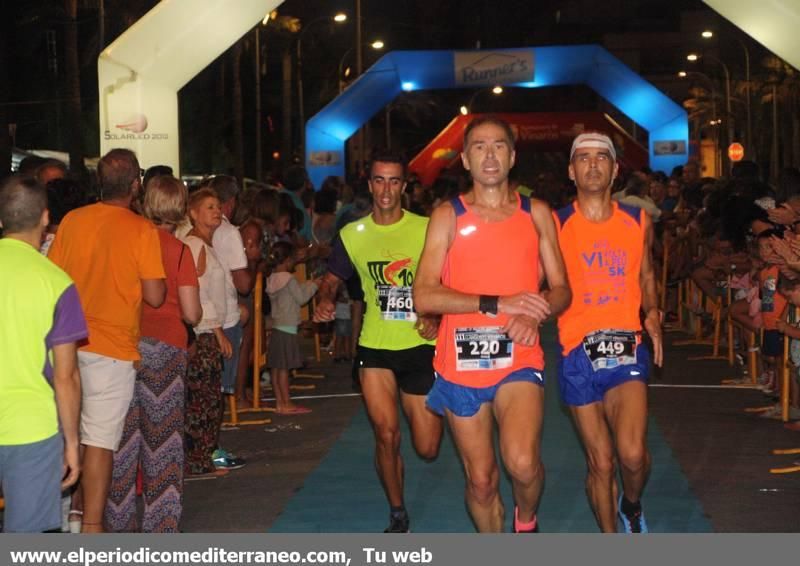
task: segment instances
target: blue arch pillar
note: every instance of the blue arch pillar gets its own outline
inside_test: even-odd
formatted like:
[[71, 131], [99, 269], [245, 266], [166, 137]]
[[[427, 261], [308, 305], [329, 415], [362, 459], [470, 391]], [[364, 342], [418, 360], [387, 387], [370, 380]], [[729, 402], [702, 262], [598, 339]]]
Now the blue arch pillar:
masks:
[[[340, 95], [309, 120], [306, 126], [306, 165], [315, 187], [319, 187], [327, 175], [345, 175], [345, 143], [362, 125], [403, 91], [455, 88], [475, 88], [498, 85], [532, 88], [578, 84], [586, 84], [649, 132], [650, 168], [670, 172], [673, 167], [685, 163], [688, 158], [688, 117], [684, 109], [600, 46], [586, 45], [458, 52], [450, 51], [397, 51], [386, 54]], [[484, 71], [480, 73], [456, 73], [456, 61], [462, 62], [471, 59]], [[527, 78], [520, 79], [520, 70], [529, 65], [533, 67]]]

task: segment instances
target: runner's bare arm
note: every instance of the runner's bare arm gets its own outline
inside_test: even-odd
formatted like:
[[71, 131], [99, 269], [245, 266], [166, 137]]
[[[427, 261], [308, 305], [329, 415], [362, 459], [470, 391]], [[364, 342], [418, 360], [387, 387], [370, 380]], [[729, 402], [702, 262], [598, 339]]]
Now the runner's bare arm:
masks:
[[645, 232], [645, 238], [640, 277], [640, 283], [642, 294], [642, 308], [645, 314], [644, 327], [651, 338], [654, 346], [654, 364], [661, 367], [663, 360], [663, 347], [660, 316], [658, 304], [656, 278], [652, 258], [653, 226], [649, 215], [643, 212]]
[[[445, 203], [435, 209], [428, 225], [425, 244], [419, 263], [413, 287], [414, 306], [417, 312], [424, 315], [435, 314], [455, 314], [479, 312], [479, 295], [463, 293], [442, 285], [441, 277], [447, 253], [453, 241], [456, 223], [455, 211], [450, 203]], [[544, 319], [549, 313], [549, 306], [538, 294], [528, 292], [524, 292], [511, 296], [500, 297], [498, 301], [498, 312], [510, 314], [523, 314]]]
[[556, 229], [551, 209], [545, 202], [535, 199], [531, 199], [531, 213], [533, 221], [539, 235], [539, 239], [541, 270], [546, 277], [549, 288], [541, 293], [549, 304], [552, 317], [556, 317], [569, 306], [572, 298], [565, 267], [558, 241]]
[[[556, 316], [569, 306], [571, 298], [571, 291], [567, 282], [566, 272], [557, 240], [557, 236], [551, 210], [547, 204], [535, 199], [531, 199], [531, 216], [539, 236], [540, 246], [539, 254], [540, 264], [540, 285], [546, 280], [549, 288], [541, 292], [541, 296], [549, 304], [551, 316]], [[529, 345], [534, 343], [541, 323], [546, 317], [533, 317], [518, 315], [510, 318], [503, 329], [515, 343]]]

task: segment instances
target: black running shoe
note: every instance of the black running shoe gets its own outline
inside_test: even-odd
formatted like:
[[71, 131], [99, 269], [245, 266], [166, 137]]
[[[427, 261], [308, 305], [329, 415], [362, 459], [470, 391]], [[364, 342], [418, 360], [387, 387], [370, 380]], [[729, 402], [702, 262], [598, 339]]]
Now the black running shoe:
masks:
[[649, 532], [645, 518], [640, 505], [631, 513], [625, 513], [622, 508], [622, 496], [620, 496], [618, 503], [618, 514], [623, 526], [625, 533], [638, 533], [645, 534]]
[[384, 531], [384, 533], [406, 533], [410, 532], [409, 527], [409, 518], [407, 513], [390, 513], [390, 524]]

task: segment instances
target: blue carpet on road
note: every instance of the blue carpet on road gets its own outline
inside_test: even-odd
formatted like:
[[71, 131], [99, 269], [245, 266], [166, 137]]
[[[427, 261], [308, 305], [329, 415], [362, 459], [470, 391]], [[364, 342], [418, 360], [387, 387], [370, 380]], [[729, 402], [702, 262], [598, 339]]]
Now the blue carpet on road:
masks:
[[[322, 462], [306, 479], [303, 486], [289, 502], [269, 531], [280, 533], [337, 532], [381, 532], [388, 523], [388, 507], [373, 465], [373, 435], [363, 407]], [[557, 385], [554, 330], [550, 326], [542, 338], [548, 362], [545, 419], [542, 456], [546, 471], [546, 483], [539, 510], [541, 532], [562, 533], [589, 533], [598, 532], [584, 489], [585, 467], [583, 452], [568, 414], [560, 404]], [[426, 464], [416, 456], [409, 442], [410, 435], [406, 426], [403, 430], [403, 452], [406, 479], [405, 496], [413, 533], [475, 532], [463, 501], [464, 479], [460, 462], [451, 438], [446, 433], [437, 461]], [[651, 417], [649, 424], [648, 444], [652, 455], [653, 468], [643, 499], [644, 508], [651, 532], [664, 533], [711, 532], [712, 528], [664, 438]], [[504, 474], [501, 480], [501, 490], [506, 509], [506, 531], [510, 530], [513, 508], [510, 483]]]

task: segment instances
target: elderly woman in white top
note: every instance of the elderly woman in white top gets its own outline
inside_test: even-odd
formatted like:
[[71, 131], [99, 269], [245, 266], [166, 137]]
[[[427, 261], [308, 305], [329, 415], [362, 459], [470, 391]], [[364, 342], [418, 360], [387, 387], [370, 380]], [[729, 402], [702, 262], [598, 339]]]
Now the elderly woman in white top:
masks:
[[211, 243], [214, 232], [222, 222], [222, 213], [218, 197], [213, 190], [205, 188], [190, 194], [188, 205], [192, 228], [184, 239], [196, 262], [203, 313], [202, 319], [194, 328], [197, 338], [190, 357], [186, 386], [187, 395], [185, 428], [186, 438], [186, 473], [190, 475], [225, 475], [229, 470], [215, 469], [212, 458], [222, 420], [221, 383], [223, 356], [229, 358], [232, 353], [232, 345], [223, 333], [223, 324], [226, 314], [225, 272], [216, 255]]

